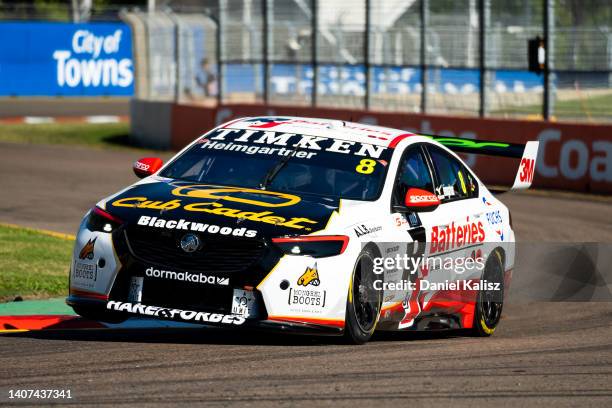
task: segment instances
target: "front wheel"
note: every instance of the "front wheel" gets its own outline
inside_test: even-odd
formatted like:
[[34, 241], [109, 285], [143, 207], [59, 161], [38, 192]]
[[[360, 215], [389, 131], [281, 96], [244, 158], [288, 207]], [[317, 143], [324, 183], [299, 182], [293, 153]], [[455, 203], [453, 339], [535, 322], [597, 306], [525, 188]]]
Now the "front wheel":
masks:
[[355, 344], [362, 344], [367, 342], [373, 334], [377, 325], [382, 301], [382, 293], [374, 288], [374, 280], [378, 278], [374, 273], [374, 250], [365, 248], [359, 256], [353, 271], [349, 288], [345, 324], [345, 340], [350, 343]]
[[[500, 320], [503, 306], [504, 286], [504, 274], [501, 256], [498, 251], [494, 251], [488, 258], [481, 281], [491, 284], [491, 288], [480, 289], [475, 307], [476, 308], [474, 316], [473, 327], [471, 330], [472, 335], [479, 337], [487, 337], [493, 334]], [[499, 289], [494, 288], [499, 285]]]

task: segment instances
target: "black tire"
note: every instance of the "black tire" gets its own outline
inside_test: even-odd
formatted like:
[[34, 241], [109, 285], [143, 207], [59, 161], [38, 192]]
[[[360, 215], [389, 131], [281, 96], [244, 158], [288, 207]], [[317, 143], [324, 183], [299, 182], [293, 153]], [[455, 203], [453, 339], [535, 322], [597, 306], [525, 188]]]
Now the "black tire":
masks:
[[104, 322], [109, 323], [121, 323], [125, 321], [128, 317], [125, 313], [111, 312], [104, 310], [103, 308], [90, 306], [78, 305], [73, 305], [72, 307], [76, 314], [84, 318], [91, 320]]
[[371, 248], [365, 248], [359, 256], [352, 273], [347, 302], [344, 339], [347, 343], [354, 344], [364, 344], [371, 338], [376, 328], [379, 318], [382, 301], [382, 291], [376, 290], [373, 284], [374, 280], [383, 278], [373, 272], [374, 259], [377, 255], [375, 250]]
[[475, 307], [473, 326], [471, 330], [472, 335], [478, 337], [488, 337], [493, 334], [500, 320], [503, 307], [504, 285], [504, 269], [500, 253], [496, 250], [488, 257], [482, 279], [492, 283], [499, 283], [500, 290], [480, 290]]

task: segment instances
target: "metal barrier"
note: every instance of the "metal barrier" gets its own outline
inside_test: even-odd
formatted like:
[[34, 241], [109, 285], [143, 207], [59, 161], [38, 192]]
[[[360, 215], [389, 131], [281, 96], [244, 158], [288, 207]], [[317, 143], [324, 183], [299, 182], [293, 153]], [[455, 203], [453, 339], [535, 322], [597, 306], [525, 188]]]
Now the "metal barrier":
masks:
[[[126, 13], [127, 20], [143, 22], [140, 29], [133, 26], [136, 58], [145, 67], [146, 79], [137, 79], [137, 96], [142, 99], [176, 101], [186, 104], [258, 103], [272, 105], [329, 107], [399, 112], [445, 114], [480, 117], [545, 119], [594, 122], [612, 121], [612, 31], [612, 4], [607, 0], [594, 0], [584, 4], [576, 0], [517, 0], [510, 3], [502, 0], [285, 0], [218, 0], [212, 8], [170, 8], [152, 13]], [[527, 40], [539, 35], [547, 41], [548, 58], [542, 75], [528, 71]]]

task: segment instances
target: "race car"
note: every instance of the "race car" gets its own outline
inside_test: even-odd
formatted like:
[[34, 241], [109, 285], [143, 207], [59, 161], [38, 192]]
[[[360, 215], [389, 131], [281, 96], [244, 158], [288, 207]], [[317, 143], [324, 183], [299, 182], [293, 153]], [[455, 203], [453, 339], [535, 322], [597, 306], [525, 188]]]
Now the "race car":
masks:
[[341, 335], [349, 342], [360, 344], [368, 341], [376, 330], [424, 330], [461, 329], [478, 336], [491, 336], [500, 319], [504, 296], [514, 264], [514, 235], [509, 211], [455, 152], [495, 155], [521, 159], [512, 189], [528, 188], [532, 183], [538, 144], [530, 141], [525, 145], [413, 134], [406, 131], [338, 120], [292, 117], [255, 117], [238, 119], [221, 125], [193, 141], [164, 165], [160, 158], [144, 158], [134, 163], [133, 170], [142, 180], [98, 202], [83, 218], [77, 234], [70, 271], [68, 302], [80, 316], [115, 323], [130, 318], [164, 319], [210, 326], [269, 329], [286, 332]]

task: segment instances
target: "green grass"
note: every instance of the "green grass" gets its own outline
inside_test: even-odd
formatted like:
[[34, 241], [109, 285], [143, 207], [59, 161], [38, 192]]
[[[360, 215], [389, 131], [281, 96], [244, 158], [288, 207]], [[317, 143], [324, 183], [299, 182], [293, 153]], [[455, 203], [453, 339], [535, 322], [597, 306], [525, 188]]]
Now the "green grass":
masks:
[[0, 125], [0, 141], [25, 143], [79, 145], [99, 147], [130, 147], [128, 138], [129, 130], [129, 124], [125, 123], [101, 124], [84, 124], [80, 123], [72, 124], [54, 123], [56, 124], [14, 124]]
[[66, 295], [67, 293], [69, 268], [73, 245], [72, 241], [47, 235], [33, 230], [0, 226], [0, 301], [12, 300], [18, 296], [25, 298], [45, 298]]
[[[554, 102], [554, 117], [560, 120], [572, 120], [589, 121], [589, 118], [595, 122], [603, 120], [609, 121], [612, 120], [612, 94], [587, 97], [583, 99], [576, 99], [560, 101], [558, 100]], [[508, 113], [530, 115], [540, 115], [542, 112], [542, 105], [526, 105], [524, 106], [509, 106], [492, 113], [497, 114]]]

